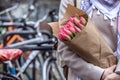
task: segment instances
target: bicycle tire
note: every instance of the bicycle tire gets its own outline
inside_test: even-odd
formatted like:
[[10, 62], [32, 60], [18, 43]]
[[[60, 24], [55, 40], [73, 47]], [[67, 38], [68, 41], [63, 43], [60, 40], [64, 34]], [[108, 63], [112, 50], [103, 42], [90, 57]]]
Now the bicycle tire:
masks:
[[16, 77], [16, 76], [9, 73], [4, 72], [0, 72], [0, 79], [3, 80], [20, 80], [20, 78]]
[[[56, 65], [55, 67], [52, 65], [55, 65], [56, 59], [57, 58], [49, 57], [48, 57], [43, 66], [43, 75], [42, 76], [43, 80], [58, 80], [58, 76], [59, 74], [60, 79], [59, 77], [60, 80], [64, 80], [65, 79], [61, 78], [61, 75], [59, 73], [61, 71], [57, 70], [57, 67], [56, 70], [57, 71], [55, 72], [55, 70], [52, 69], [55, 69]], [[58, 72], [57, 73], [57, 74], [55, 73]]]

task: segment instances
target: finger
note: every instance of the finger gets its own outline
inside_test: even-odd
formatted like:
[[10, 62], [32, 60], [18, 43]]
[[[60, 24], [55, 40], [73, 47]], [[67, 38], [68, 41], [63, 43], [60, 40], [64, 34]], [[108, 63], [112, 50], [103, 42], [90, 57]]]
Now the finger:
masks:
[[112, 79], [108, 77], [107, 77], [103, 80], [114, 80]]
[[116, 67], [116, 65], [114, 65], [109, 68], [114, 71]]

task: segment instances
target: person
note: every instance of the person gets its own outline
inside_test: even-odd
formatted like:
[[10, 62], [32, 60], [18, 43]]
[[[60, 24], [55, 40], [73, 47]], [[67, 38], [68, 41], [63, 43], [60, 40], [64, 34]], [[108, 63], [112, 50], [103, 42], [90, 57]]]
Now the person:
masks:
[[[81, 0], [81, 2], [80, 2], [78, 7], [87, 13], [93, 22], [99, 30], [103, 37], [114, 52], [117, 50], [117, 28], [118, 20], [117, 22], [118, 16], [119, 11], [120, 13], [120, 4], [119, 0]], [[58, 42], [58, 51], [60, 58], [59, 58], [63, 67], [67, 65], [68, 69], [68, 73], [67, 78], [69, 80], [120, 80], [120, 75], [114, 72], [120, 71], [120, 63], [118, 60], [118, 64], [105, 69], [99, 67], [87, 62], [84, 60], [74, 52], [66, 46], [63, 42], [59, 41]], [[60, 21], [63, 17], [68, 4], [75, 6], [75, 1], [77, 0], [61, 0], [60, 6], [59, 9], [59, 19]]]

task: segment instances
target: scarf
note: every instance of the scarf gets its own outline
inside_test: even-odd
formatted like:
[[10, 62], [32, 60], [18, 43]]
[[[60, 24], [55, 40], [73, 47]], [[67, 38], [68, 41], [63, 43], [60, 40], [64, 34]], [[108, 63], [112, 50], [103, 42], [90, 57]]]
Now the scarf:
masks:
[[118, 28], [118, 32], [117, 37], [118, 38], [117, 45], [117, 49], [115, 53], [119, 60], [120, 58], [120, 12], [119, 10], [118, 17], [118, 21], [117, 19], [118, 25], [117, 24]]
[[110, 21], [112, 27], [114, 25], [113, 21], [115, 17], [116, 18], [118, 19], [117, 22], [117, 27], [118, 31], [117, 38], [117, 51], [116, 49], [115, 54], [119, 60], [120, 58], [120, 2], [116, 0], [85, 0], [82, 2], [81, 9], [83, 10], [91, 17], [92, 17], [92, 13], [95, 8], [97, 8], [98, 12], [97, 10], [97, 13], [99, 16], [100, 12], [104, 14], [104, 19], [110, 19], [111, 23]]
[[[115, 55], [119, 60], [120, 58], [120, 2], [116, 0], [86, 0], [82, 1], [82, 3], [80, 7], [80, 8], [86, 12], [89, 16], [91, 18], [92, 17], [92, 13], [95, 8], [97, 8], [98, 12], [97, 10], [97, 13], [99, 16], [100, 12], [104, 14], [104, 19], [107, 20], [105, 19], [110, 19], [111, 20], [110, 24], [111, 23], [110, 25], [112, 26], [115, 24], [113, 22], [114, 18], [117, 18], [117, 30], [118, 28], [117, 32], [118, 30], [117, 37], [117, 48], [114, 54], [115, 54]], [[77, 80], [82, 80], [78, 75]]]
[[[91, 18], [92, 17], [92, 13], [95, 8], [97, 8], [98, 12], [97, 10], [97, 13], [99, 16], [100, 12], [104, 14], [104, 18], [105, 20], [109, 18], [111, 21], [111, 26], [115, 25], [114, 24], [113, 22], [114, 18], [117, 18], [117, 27], [118, 31], [117, 36], [117, 48], [114, 54], [115, 54], [118, 59], [120, 59], [120, 2], [116, 0], [86, 0], [82, 1], [82, 3], [80, 7], [80, 8], [86, 12], [89, 16]], [[77, 80], [82, 80], [78, 75]]]

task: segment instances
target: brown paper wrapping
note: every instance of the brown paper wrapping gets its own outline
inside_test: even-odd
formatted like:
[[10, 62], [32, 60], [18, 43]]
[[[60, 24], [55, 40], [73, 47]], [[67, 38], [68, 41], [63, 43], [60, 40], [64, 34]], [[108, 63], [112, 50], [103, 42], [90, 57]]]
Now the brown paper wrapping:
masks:
[[57, 37], [59, 32], [60, 32], [59, 23], [60, 22], [54, 22], [50, 23], [47, 23], [51, 26], [53, 33], [53, 35]]
[[86, 27], [71, 40], [63, 42], [67, 45], [67, 46], [77, 53], [79, 56], [88, 62], [100, 67], [105, 68], [109, 67], [117, 63], [117, 59], [112, 50], [108, 45], [100, 34], [100, 32], [98, 30], [89, 18], [87, 14], [81, 10], [76, 8], [76, 7], [69, 5], [68, 4], [68, 8], [67, 6], [66, 12], [63, 19], [60, 22], [60, 27], [66, 23], [67, 20], [68, 22], [69, 17], [74, 16], [76, 14], [80, 15], [86, 18], [88, 18], [88, 21]]
[[104, 68], [106, 68], [115, 64], [116, 64], [116, 58], [113, 54], [113, 51], [111, 49], [99, 33], [99, 31], [97, 29], [89, 19], [88, 22], [85, 28], [72, 39], [72, 40], [67, 41], [63, 42], [67, 45], [80, 56], [85, 60], [88, 62], [101, 67]]

